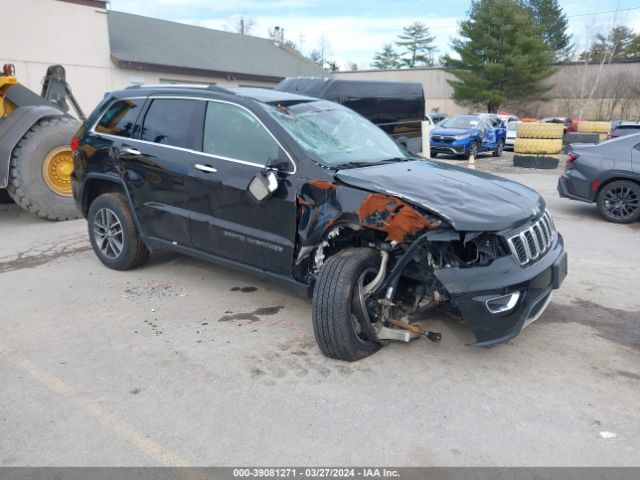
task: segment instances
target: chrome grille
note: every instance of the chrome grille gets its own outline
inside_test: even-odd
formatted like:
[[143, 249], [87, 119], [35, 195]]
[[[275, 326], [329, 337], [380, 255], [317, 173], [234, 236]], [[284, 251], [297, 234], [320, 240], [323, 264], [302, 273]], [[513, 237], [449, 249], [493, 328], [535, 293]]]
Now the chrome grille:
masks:
[[550, 216], [546, 211], [535, 223], [515, 235], [508, 238], [508, 244], [512, 253], [519, 261], [523, 265], [532, 262], [542, 256], [552, 245], [555, 235], [555, 228]]
[[452, 136], [448, 136], [440, 135], [435, 134], [437, 135], [432, 135], [431, 138], [434, 142], [440, 142], [449, 143], [454, 141], [456, 139]]

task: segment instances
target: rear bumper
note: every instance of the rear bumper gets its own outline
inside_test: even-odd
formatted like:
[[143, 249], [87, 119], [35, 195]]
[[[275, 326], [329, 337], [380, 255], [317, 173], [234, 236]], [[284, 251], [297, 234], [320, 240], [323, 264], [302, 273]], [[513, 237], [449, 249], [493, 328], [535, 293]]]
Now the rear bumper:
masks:
[[[561, 235], [557, 234], [554, 246], [539, 260], [527, 267], [522, 267], [513, 256], [500, 258], [487, 267], [467, 268], [454, 268], [437, 270], [436, 275], [451, 296], [451, 304], [456, 307], [476, 337], [476, 346], [491, 347], [505, 342], [517, 336], [525, 326], [538, 319], [547, 307], [553, 290], [558, 288], [566, 276], [567, 268], [567, 257]], [[500, 313], [493, 313], [488, 309], [487, 300], [516, 292], [520, 294], [516, 304], [511, 310]]]
[[[560, 197], [591, 203], [595, 201], [595, 193], [591, 191], [589, 182], [574, 170], [569, 170], [559, 177], [557, 189]], [[594, 196], [591, 196], [592, 192]]]

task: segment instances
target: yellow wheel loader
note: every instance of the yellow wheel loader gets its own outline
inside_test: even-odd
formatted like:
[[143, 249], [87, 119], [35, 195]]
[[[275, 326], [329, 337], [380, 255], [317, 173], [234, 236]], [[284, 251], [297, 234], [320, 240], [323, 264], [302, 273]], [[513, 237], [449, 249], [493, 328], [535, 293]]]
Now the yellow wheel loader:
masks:
[[24, 209], [42, 218], [50, 220], [68, 220], [79, 216], [72, 197], [71, 176], [73, 165], [70, 142], [81, 123], [67, 113], [69, 109], [67, 99], [71, 104], [79, 118], [84, 120], [84, 115], [68, 85], [64, 68], [59, 65], [50, 66], [44, 79], [41, 96], [37, 94], [17, 82], [14, 65], [4, 65], [0, 77], [0, 201], [12, 199]]

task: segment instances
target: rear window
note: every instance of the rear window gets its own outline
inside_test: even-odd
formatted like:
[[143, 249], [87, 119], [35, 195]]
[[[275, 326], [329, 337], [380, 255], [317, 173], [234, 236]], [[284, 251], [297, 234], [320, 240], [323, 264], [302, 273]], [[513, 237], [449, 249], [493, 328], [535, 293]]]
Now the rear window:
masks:
[[637, 133], [640, 133], [640, 125], [623, 125], [615, 128], [612, 134], [613, 135], [618, 136], [629, 135]]
[[143, 123], [141, 139], [150, 142], [185, 148], [194, 148], [195, 136], [195, 129], [191, 128], [192, 123], [196, 109], [196, 100], [169, 99], [154, 99], [146, 112]]
[[135, 123], [145, 99], [125, 99], [117, 101], [110, 106], [103, 115], [95, 127], [95, 132], [129, 138], [138, 133], [134, 131]]

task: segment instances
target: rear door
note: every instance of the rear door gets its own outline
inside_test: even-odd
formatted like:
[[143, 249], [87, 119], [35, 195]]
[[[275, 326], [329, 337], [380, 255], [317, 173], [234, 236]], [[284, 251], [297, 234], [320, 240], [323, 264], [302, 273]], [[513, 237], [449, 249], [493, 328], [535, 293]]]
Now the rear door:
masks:
[[[291, 275], [292, 270], [296, 221], [295, 191], [290, 178], [294, 170], [294, 164], [276, 140], [252, 112], [241, 106], [228, 102], [211, 100], [202, 103], [206, 106], [204, 120], [202, 153], [189, 171], [189, 188], [191, 215], [191, 236], [194, 248], [209, 253], [282, 275]], [[263, 168], [270, 159], [287, 159], [290, 167], [279, 173], [279, 188], [271, 197], [258, 204], [247, 192], [248, 184]]]
[[138, 137], [125, 140], [118, 146], [119, 156], [124, 178], [130, 193], [132, 202], [144, 231], [145, 235], [170, 242], [175, 245], [190, 246], [191, 242], [189, 230], [189, 201], [185, 184], [186, 175], [193, 162], [193, 152], [200, 140], [200, 134], [194, 124], [198, 117], [198, 108], [199, 104], [196, 100], [157, 97], [149, 99], [139, 122], [141, 126]]

